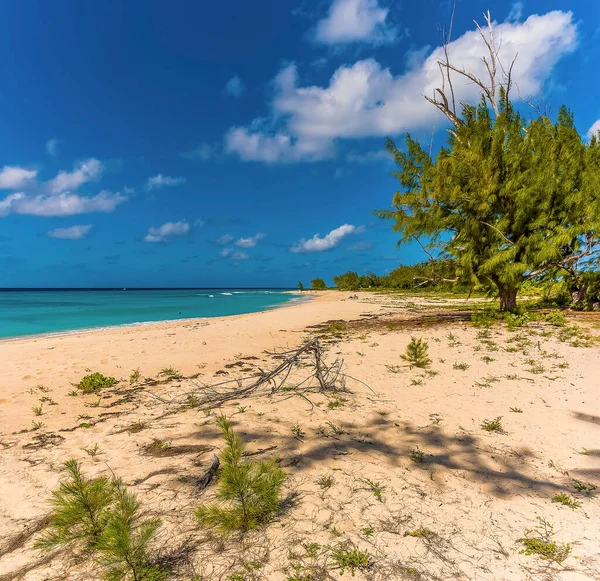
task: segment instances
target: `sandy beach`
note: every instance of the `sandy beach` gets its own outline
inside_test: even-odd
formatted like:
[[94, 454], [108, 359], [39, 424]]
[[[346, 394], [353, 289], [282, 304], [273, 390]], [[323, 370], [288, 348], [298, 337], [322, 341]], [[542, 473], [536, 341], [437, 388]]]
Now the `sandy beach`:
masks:
[[[357, 573], [355, 579], [592, 580], [600, 578], [600, 507], [594, 486], [600, 486], [600, 354], [597, 341], [600, 319], [592, 315], [568, 315], [568, 326], [577, 325], [577, 333], [560, 333], [565, 329], [538, 320], [510, 330], [503, 322], [484, 329], [470, 323], [471, 300], [420, 297], [327, 291], [314, 294], [313, 300], [260, 313], [155, 324], [57, 336], [0, 341], [3, 372], [0, 378], [0, 580], [100, 579], [96, 571], [63, 551], [47, 556], [32, 547], [49, 511], [48, 497], [59, 481], [61, 463], [70, 458], [81, 460], [84, 472], [91, 476], [112, 471], [120, 476], [151, 513], [163, 519], [159, 554], [173, 563], [173, 580], [288, 580], [293, 562], [315, 572], [311, 580], [344, 578], [332, 566], [326, 547], [342, 542], [369, 552], [373, 566]], [[198, 492], [193, 479], [204, 472], [223, 445], [214, 418], [219, 412], [229, 416], [250, 452], [264, 458], [276, 457], [287, 475], [284, 509], [267, 528], [225, 542], [201, 529], [192, 516], [197, 505], [214, 497], [216, 483]], [[208, 385], [272, 370], [280, 360], [271, 354], [293, 349], [318, 336], [328, 361], [343, 360], [345, 392], [296, 395], [294, 391], [259, 391], [247, 397], [231, 399], [218, 410], [200, 410], [193, 404]], [[555, 541], [571, 545], [570, 555], [561, 564], [521, 553], [526, 530], [552, 524]], [[414, 368], [400, 358], [412, 336], [428, 341], [431, 364], [427, 369]], [[74, 387], [86, 374], [97, 371], [120, 380], [116, 386], [85, 396]], [[551, 500], [558, 494], [567, 494], [579, 505], [572, 508]], [[501, 417], [501, 431], [487, 432], [481, 424]], [[319, 550], [307, 553], [305, 543], [319, 543]], [[288, 379], [290, 387], [303, 371], [299, 369]], [[130, 383], [130, 375], [138, 368], [141, 379]]]

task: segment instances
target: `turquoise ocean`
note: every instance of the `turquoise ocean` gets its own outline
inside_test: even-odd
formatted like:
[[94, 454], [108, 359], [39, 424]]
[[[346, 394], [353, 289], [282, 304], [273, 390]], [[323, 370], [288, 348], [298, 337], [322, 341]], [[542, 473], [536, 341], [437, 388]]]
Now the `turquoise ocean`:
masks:
[[141, 323], [202, 317], [214, 317], [264, 311], [298, 299], [298, 295], [291, 294], [284, 289], [169, 289], [59, 290], [50, 289], [46, 290], [0, 290], [0, 338], [19, 337], [29, 335], [55, 333], [94, 328], [100, 328]]

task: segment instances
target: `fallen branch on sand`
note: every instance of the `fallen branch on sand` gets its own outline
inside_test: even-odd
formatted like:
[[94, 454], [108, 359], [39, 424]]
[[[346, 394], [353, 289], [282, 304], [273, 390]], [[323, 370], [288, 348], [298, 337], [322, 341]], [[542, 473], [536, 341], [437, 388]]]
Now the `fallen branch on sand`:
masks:
[[[285, 392], [289, 397], [298, 396], [302, 397], [312, 404], [306, 394], [312, 392], [320, 393], [346, 391], [346, 379], [355, 379], [342, 372], [343, 360], [338, 358], [330, 365], [324, 361], [323, 350], [318, 338], [312, 338], [299, 348], [282, 352], [270, 352], [266, 354], [281, 361], [273, 370], [267, 372], [260, 370], [261, 373], [208, 385], [195, 384], [201, 392], [185, 393], [184, 399], [177, 397], [171, 400], [166, 400], [147, 390], [151, 396], [166, 404], [189, 405], [193, 398], [193, 408], [206, 409], [217, 408], [230, 401], [248, 397], [266, 389], [268, 395]], [[295, 380], [288, 385], [288, 379], [295, 377], [301, 368], [309, 370], [309, 374]]]

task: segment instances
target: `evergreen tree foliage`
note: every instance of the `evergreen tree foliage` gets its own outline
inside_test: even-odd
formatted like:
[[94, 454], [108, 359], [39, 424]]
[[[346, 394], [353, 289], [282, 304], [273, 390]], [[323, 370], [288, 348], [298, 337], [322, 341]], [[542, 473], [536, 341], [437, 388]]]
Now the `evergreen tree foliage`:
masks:
[[360, 289], [360, 278], [357, 272], [349, 271], [341, 275], [333, 277], [333, 280], [338, 290], [354, 291]]
[[297, 286], [300, 291], [304, 291], [306, 289], [301, 281], [298, 281]]
[[121, 480], [115, 478], [101, 477], [89, 479], [82, 474], [80, 464], [75, 460], [69, 460], [63, 465], [67, 476], [53, 493], [51, 499], [52, 513], [48, 529], [35, 544], [36, 548], [47, 550], [58, 547], [74, 546], [88, 552], [100, 566], [104, 577], [108, 581], [159, 581], [166, 578], [167, 574], [151, 562], [149, 545], [156, 535], [161, 525], [160, 519], [143, 519], [140, 513], [141, 507], [135, 495], [127, 491]]
[[311, 286], [312, 290], [326, 290], [327, 287], [325, 281], [321, 278], [318, 278], [311, 280]]
[[53, 491], [51, 501], [52, 513], [48, 528], [44, 534], [35, 544], [36, 548], [43, 549], [49, 549], [74, 544], [85, 550], [94, 550], [97, 546], [100, 537], [110, 518], [110, 510], [114, 497], [114, 487], [111, 479], [104, 477], [92, 479], [87, 479], [82, 475], [79, 463], [75, 460], [70, 460], [65, 463], [63, 468], [68, 477], [62, 480], [57, 490]]
[[515, 310], [517, 291], [525, 280], [572, 267], [579, 261], [589, 260], [597, 253], [600, 216], [600, 143], [595, 136], [588, 142], [583, 141], [575, 128], [572, 114], [562, 106], [555, 123], [543, 116], [528, 121], [515, 110], [501, 88], [498, 115], [493, 114], [483, 96], [479, 106], [463, 105], [462, 119], [449, 134], [448, 143], [434, 157], [408, 134], [406, 138], [406, 152], [399, 150], [389, 138], [386, 145], [400, 169], [394, 174], [402, 188], [393, 198], [393, 210], [377, 212], [380, 217], [392, 220], [394, 230], [401, 234], [400, 244], [423, 236], [429, 240], [429, 248], [440, 249], [457, 260], [459, 273], [464, 280], [476, 281], [499, 294], [502, 310]]
[[233, 430], [231, 422], [222, 416], [218, 420], [226, 445], [222, 454], [217, 499], [226, 503], [201, 505], [196, 512], [196, 516], [202, 525], [209, 527], [216, 527], [226, 534], [237, 530], [245, 531], [255, 528], [269, 520], [280, 508], [280, 491], [286, 477], [285, 472], [277, 467], [276, 460], [254, 461], [243, 457], [244, 448], [241, 439]]
[[98, 561], [102, 568], [106, 581], [159, 581], [166, 578], [166, 572], [152, 564], [148, 548], [150, 543], [156, 536], [161, 524], [160, 519], [142, 519], [140, 512], [140, 504], [135, 495], [127, 491], [125, 487], [120, 480], [115, 480], [113, 484], [114, 492], [114, 505], [111, 511], [110, 517], [99, 538], [96, 548], [98, 552]]
[[417, 339], [411, 336], [411, 341], [407, 346], [405, 354], [401, 355], [401, 358], [408, 362], [413, 366], [421, 368], [427, 367], [431, 363], [431, 359], [428, 356], [428, 343], [422, 339]]

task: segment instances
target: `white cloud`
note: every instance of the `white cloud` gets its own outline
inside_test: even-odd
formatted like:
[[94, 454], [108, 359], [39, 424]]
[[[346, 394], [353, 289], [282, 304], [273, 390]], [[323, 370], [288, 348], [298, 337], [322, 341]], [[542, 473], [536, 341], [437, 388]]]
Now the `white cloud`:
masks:
[[93, 225], [74, 225], [74, 226], [63, 228], [58, 228], [51, 230], [47, 232], [47, 236], [54, 238], [63, 239], [78, 240], [84, 238], [90, 231], [93, 227]]
[[255, 247], [259, 241], [266, 236], [262, 233], [258, 233], [255, 235], [250, 237], [244, 238], [240, 238], [235, 242], [236, 246], [243, 248], [248, 248]]
[[147, 191], [151, 191], [155, 189], [159, 189], [166, 186], [175, 186], [180, 185], [186, 182], [186, 179], [183, 177], [175, 177], [165, 176], [159, 173], [155, 176], [148, 178], [145, 188]]
[[24, 168], [16, 166], [4, 166], [0, 172], [0, 189], [17, 189], [22, 187], [33, 180], [34, 180], [38, 172], [35, 170], [28, 170]]
[[67, 216], [95, 212], [101, 212], [108, 213], [114, 211], [117, 206], [127, 200], [126, 196], [108, 191], [102, 191], [94, 196], [84, 196], [74, 193], [67, 192], [51, 195], [44, 194], [38, 195], [29, 195], [22, 192], [11, 194], [0, 201], [0, 216], [5, 216], [9, 214], [18, 214], [44, 217], [59, 216]]
[[[297, 67], [288, 64], [274, 80], [275, 91], [270, 118], [256, 119], [247, 127], [232, 127], [226, 135], [226, 150], [238, 154], [242, 160], [274, 163], [318, 160], [335, 156], [335, 140], [398, 135], [407, 131], [431, 127], [438, 115], [437, 108], [425, 101], [422, 95], [432, 95], [440, 82], [439, 60], [443, 57], [442, 47], [436, 47], [420, 65], [397, 76], [372, 58], [339, 67], [332, 76], [327, 87], [299, 86]], [[506, 22], [496, 25], [495, 35], [502, 61], [509, 64], [518, 53], [513, 72], [515, 91], [526, 97], [539, 94], [544, 82], [562, 56], [574, 50], [577, 44], [577, 31], [571, 12], [554, 11], [543, 15], [532, 15], [523, 23]], [[472, 29], [449, 44], [449, 52], [453, 63], [480, 76], [485, 77], [485, 66], [481, 58], [485, 53], [485, 46], [477, 31]], [[454, 74], [454, 85], [457, 101], [477, 101], [480, 93], [474, 84]]]
[[390, 25], [385, 23], [389, 10], [380, 7], [377, 0], [334, 0], [327, 16], [316, 25], [315, 40], [327, 44], [343, 44], [357, 42], [364, 42], [379, 45], [393, 42], [397, 36], [396, 30]]
[[519, 0], [513, 3], [507, 18], [508, 21], [520, 21], [523, 15], [524, 7], [524, 3]]
[[600, 119], [598, 119], [589, 129], [587, 133], [588, 137], [597, 136], [600, 131]]
[[321, 238], [319, 234], [315, 234], [310, 240], [302, 239], [291, 247], [291, 251], [296, 253], [311, 252], [322, 252], [336, 247], [345, 236], [365, 230], [362, 226], [358, 228], [353, 225], [345, 224], [328, 233], [328, 234]]
[[94, 158], [90, 158], [81, 162], [75, 166], [72, 172], [61, 171], [54, 179], [50, 181], [49, 185], [51, 194], [55, 194], [75, 189], [87, 182], [97, 180], [100, 176], [104, 167], [101, 162]]
[[232, 97], [237, 98], [241, 97], [245, 89], [244, 85], [240, 77], [236, 75], [227, 82], [225, 86], [225, 94]]
[[57, 156], [60, 143], [60, 140], [54, 137], [53, 137], [46, 142], [46, 149], [49, 155], [54, 156], [52, 157]]
[[233, 236], [229, 234], [225, 234], [216, 240], [217, 245], [226, 245], [230, 243], [234, 238]]
[[245, 260], [249, 259], [249, 255], [245, 252], [241, 251], [237, 251], [233, 248], [229, 247], [230, 248], [225, 248], [219, 252], [219, 256], [223, 258], [229, 258], [234, 261]]
[[207, 161], [216, 153], [216, 148], [207, 143], [201, 143], [195, 148], [182, 153], [182, 157], [189, 159], [197, 159], [203, 161]]
[[158, 227], [150, 227], [148, 233], [144, 238], [144, 242], [164, 242], [174, 236], [183, 236], [188, 234], [190, 230], [190, 224], [184, 220], [183, 221], [173, 222], [168, 222]]

